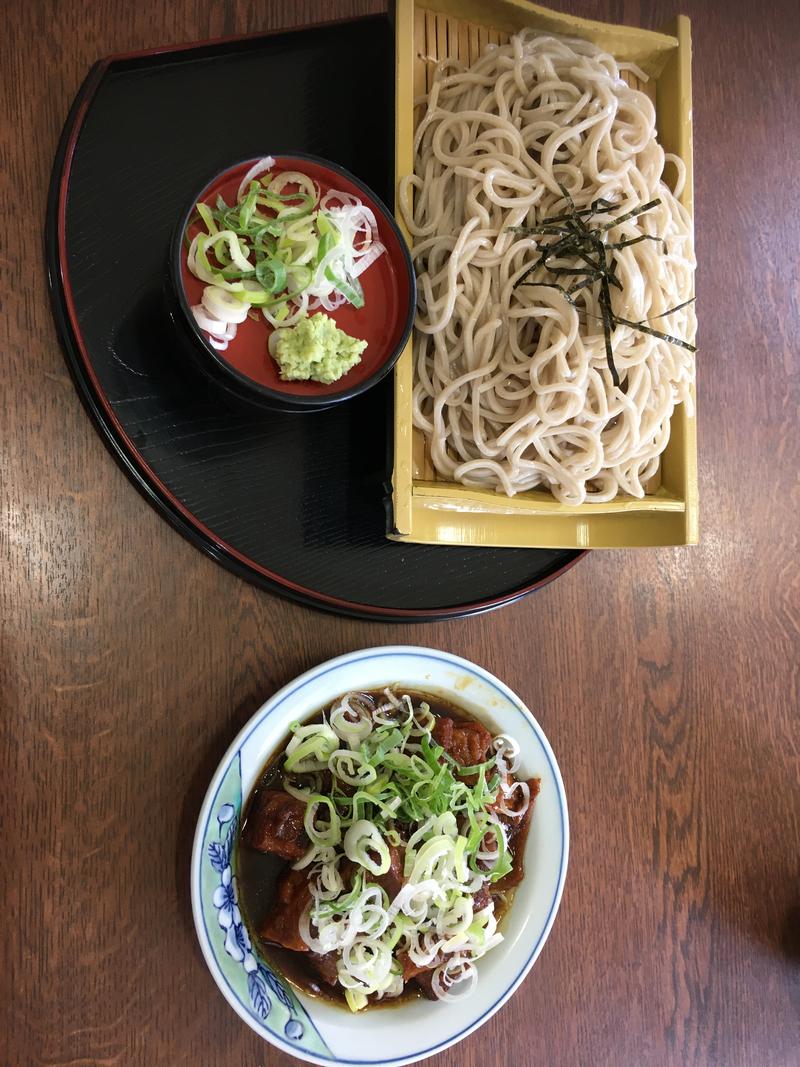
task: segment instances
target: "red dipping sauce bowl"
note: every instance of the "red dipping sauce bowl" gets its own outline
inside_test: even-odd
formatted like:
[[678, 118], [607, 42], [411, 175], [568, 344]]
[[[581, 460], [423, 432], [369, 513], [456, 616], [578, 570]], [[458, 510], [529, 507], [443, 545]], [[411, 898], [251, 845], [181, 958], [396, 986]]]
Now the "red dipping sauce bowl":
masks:
[[364, 305], [360, 310], [347, 303], [334, 310], [315, 309], [308, 314], [325, 313], [349, 336], [368, 341], [360, 362], [335, 383], [325, 384], [313, 381], [282, 381], [278, 365], [268, 352], [268, 342], [273, 328], [258, 311], [257, 319], [245, 318], [224, 351], [215, 350], [190, 309], [200, 303], [206, 283], [195, 277], [187, 267], [187, 227], [190, 239], [201, 228], [191, 224], [196, 215], [196, 203], [205, 203], [214, 208], [219, 195], [232, 207], [243, 178], [261, 157], [252, 157], [230, 166], [205, 183], [189, 203], [174, 232], [170, 248], [169, 277], [173, 300], [172, 317], [188, 342], [185, 347], [200, 371], [213, 382], [238, 398], [267, 409], [305, 411], [324, 408], [355, 397], [375, 385], [391, 371], [411, 334], [416, 302], [416, 283], [410, 252], [389, 209], [366, 185], [339, 165], [313, 156], [296, 153], [273, 154], [274, 166], [260, 177], [273, 177], [285, 171], [297, 171], [313, 179], [321, 198], [331, 190], [350, 193], [372, 211], [377, 221], [378, 239], [386, 250], [358, 277], [364, 292]]

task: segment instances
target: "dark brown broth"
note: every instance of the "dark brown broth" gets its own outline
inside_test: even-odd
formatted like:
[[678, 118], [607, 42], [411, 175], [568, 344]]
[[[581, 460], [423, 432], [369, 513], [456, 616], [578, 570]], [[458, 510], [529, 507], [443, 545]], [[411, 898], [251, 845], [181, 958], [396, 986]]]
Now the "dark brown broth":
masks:
[[[266, 919], [275, 896], [277, 880], [289, 864], [279, 856], [264, 854], [246, 846], [237, 847], [237, 870], [240, 908], [251, 937], [265, 959], [293, 985], [301, 991], [347, 1009], [343, 993], [321, 981], [315, 971], [306, 962], [303, 955], [262, 941], [257, 933]], [[283, 776], [280, 764], [292, 735], [288, 734], [268, 759], [244, 807], [240, 835], [246, 823], [249, 811], [257, 794], [263, 790], [281, 788]], [[500, 731], [492, 724], [471, 714], [439, 696], [411, 689], [397, 688], [397, 693], [410, 695], [414, 703], [427, 702], [435, 715], [460, 720], [480, 721], [494, 734]], [[409, 982], [400, 997], [370, 1001], [370, 1008], [389, 1008], [422, 996], [421, 990]], [[493, 896], [498, 923], [502, 924], [513, 900], [514, 890]], [[333, 701], [304, 720], [304, 725], [321, 721], [323, 714], [337, 701]], [[379, 701], [384, 695], [384, 690], [360, 690]]]

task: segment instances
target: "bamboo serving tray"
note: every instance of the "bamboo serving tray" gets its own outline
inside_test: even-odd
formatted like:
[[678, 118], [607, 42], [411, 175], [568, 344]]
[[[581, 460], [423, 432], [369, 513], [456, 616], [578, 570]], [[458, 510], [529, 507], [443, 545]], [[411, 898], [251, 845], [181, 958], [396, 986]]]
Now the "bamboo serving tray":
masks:
[[[515, 498], [442, 480], [433, 469], [423, 433], [413, 427], [411, 409], [413, 381], [412, 345], [410, 341], [395, 370], [394, 458], [392, 494], [395, 539], [426, 543], [522, 547], [611, 548], [692, 544], [698, 541], [698, 511], [696, 423], [679, 404], [671, 420], [671, 436], [658, 473], [644, 499], [620, 498], [605, 504], [563, 505], [541, 489], [520, 493]], [[666, 151], [679, 155], [686, 164], [687, 176], [681, 202], [693, 213], [692, 176], [691, 46], [689, 19], [680, 15], [662, 33], [574, 18], [517, 0], [396, 0], [396, 153], [398, 177], [413, 170], [413, 136], [419, 116], [413, 101], [429, 89], [436, 62], [450, 55], [471, 64], [490, 43], [504, 44], [513, 33], [525, 27], [590, 40], [622, 60], [634, 62], [650, 77], [644, 84], [631, 76], [626, 80], [649, 95], [656, 105], [659, 140]]]

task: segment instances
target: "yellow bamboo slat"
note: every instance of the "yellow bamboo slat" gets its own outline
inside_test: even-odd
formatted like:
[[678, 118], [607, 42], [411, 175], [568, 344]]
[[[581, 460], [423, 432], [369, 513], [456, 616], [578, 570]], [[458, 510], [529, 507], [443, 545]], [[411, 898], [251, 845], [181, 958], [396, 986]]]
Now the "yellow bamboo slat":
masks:
[[[415, 96], [429, 92], [436, 64], [447, 58], [459, 60], [468, 66], [478, 59], [488, 44], [500, 44], [508, 42], [509, 34], [479, 26], [466, 20], [415, 8]], [[440, 481], [432, 461], [426, 436], [419, 430], [414, 429], [412, 446], [414, 473], [415, 480], [429, 483]], [[419, 108], [414, 115], [415, 128], [421, 120], [422, 112]]]
[[[458, 20], [457, 44], [456, 57], [465, 65], [469, 65], [469, 28], [468, 23], [464, 20]], [[454, 38], [451, 34], [451, 43]]]

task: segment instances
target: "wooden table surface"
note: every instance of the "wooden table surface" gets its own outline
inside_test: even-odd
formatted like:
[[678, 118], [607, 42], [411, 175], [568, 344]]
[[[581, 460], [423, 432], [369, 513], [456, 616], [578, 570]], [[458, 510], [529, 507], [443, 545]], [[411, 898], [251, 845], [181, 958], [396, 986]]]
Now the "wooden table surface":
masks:
[[[194, 823], [209, 777], [236, 730], [278, 686], [327, 657], [363, 646], [407, 641], [452, 650], [488, 666], [528, 700], [552, 741], [563, 771], [572, 817], [571, 861], [561, 911], [539, 962], [516, 996], [476, 1035], [430, 1062], [432, 1067], [721, 1065], [732, 1067], [787, 1067], [800, 1063], [800, 931], [798, 733], [798, 419], [800, 320], [798, 313], [800, 51], [795, 0], [756, 5], [740, 0], [685, 0], [681, 8], [693, 18], [700, 338], [698, 402], [703, 543], [694, 549], [595, 553], [547, 589], [497, 614], [436, 625], [379, 625], [339, 619], [283, 602], [233, 578], [173, 533], [126, 481], [90, 425], [65, 368], [48, 308], [41, 239], [49, 168], [67, 110], [91, 61], [107, 53], [379, 11], [381, 2], [150, 0], [31, 1], [6, 11], [0, 43], [3, 83], [0, 327], [0, 758], [4, 948], [0, 960], [0, 1064], [280, 1067], [291, 1062], [249, 1031], [222, 999], [203, 963], [190, 919], [188, 868]], [[677, 0], [578, 0], [561, 5], [583, 15], [657, 26], [675, 13]]]

